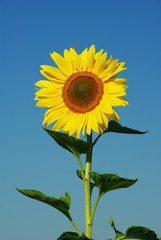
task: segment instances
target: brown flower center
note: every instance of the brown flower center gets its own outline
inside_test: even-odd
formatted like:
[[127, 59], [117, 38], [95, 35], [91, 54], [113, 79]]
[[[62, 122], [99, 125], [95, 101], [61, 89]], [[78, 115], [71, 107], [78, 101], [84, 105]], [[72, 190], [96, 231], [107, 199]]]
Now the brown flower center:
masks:
[[75, 73], [70, 76], [65, 83], [63, 88], [62, 95], [65, 103], [68, 108], [74, 112], [81, 113], [85, 113], [90, 111], [96, 107], [99, 103], [102, 98], [104, 92], [103, 89], [103, 84], [101, 80], [96, 75], [89, 72], [81, 72], [79, 73]]

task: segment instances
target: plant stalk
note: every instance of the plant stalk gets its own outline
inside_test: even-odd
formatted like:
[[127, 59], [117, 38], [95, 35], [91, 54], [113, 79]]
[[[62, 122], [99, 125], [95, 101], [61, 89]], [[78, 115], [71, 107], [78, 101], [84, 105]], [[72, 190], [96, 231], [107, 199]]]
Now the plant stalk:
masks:
[[90, 220], [91, 218], [91, 193], [90, 178], [91, 180], [90, 174], [91, 170], [92, 156], [92, 133], [91, 131], [91, 135], [87, 135], [87, 143], [90, 145], [91, 149], [86, 155], [86, 160], [85, 177], [84, 181], [85, 197], [85, 218], [86, 232], [86, 236], [89, 238], [91, 238], [92, 230], [92, 225]]

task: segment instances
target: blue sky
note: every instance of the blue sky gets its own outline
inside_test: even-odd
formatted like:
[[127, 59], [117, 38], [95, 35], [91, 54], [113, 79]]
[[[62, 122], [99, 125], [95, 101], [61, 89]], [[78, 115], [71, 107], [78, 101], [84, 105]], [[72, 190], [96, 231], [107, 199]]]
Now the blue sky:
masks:
[[[100, 240], [114, 237], [109, 221], [112, 216], [117, 226], [123, 232], [129, 225], [141, 225], [154, 229], [160, 238], [161, 234], [161, 146], [161, 133], [160, 129], [161, 107], [161, 33], [160, 26], [161, 18], [160, 14], [161, 4], [160, 0], [137, 0], [133, 1], [125, 0], [111, 0], [54, 1], [10, 1], [6, 0], [0, 3], [0, 23], [1, 27], [0, 52], [1, 79], [0, 83], [1, 133], [0, 144], [1, 148], [0, 177], [0, 234], [2, 240], [32, 240], [36, 239], [43, 240], [57, 239], [63, 231], [74, 231], [68, 220], [60, 213], [50, 207], [21, 195], [15, 190], [15, 186], [23, 189], [27, 188], [40, 190], [46, 194], [57, 197], [64, 195], [67, 190], [72, 197], [71, 213], [80, 231], [84, 232], [84, 190], [82, 182], [77, 178], [75, 172], [79, 167], [75, 158], [69, 153], [58, 146], [45, 132], [41, 127], [45, 110], [35, 106], [34, 96], [36, 89], [34, 83], [43, 78], [40, 74], [40, 65], [55, 65], [48, 54], [55, 51], [63, 55], [63, 50], [75, 46], [78, 53], [82, 52], [85, 48], [95, 44], [98, 52], [102, 48], [115, 58], [126, 62], [127, 70], [120, 75], [128, 79], [127, 99], [130, 103], [129, 107], [117, 109], [122, 125], [143, 131], [150, 130], [146, 135], [130, 135], [108, 134], [101, 137], [94, 150], [93, 165], [93, 170], [102, 173], [115, 173], [122, 177], [134, 179], [139, 178], [138, 182], [129, 189], [123, 189], [111, 192], [102, 198], [96, 211], [94, 222], [93, 239]], [[96, 197], [96, 190], [93, 197]], [[82, 160], [84, 164], [84, 155]]]

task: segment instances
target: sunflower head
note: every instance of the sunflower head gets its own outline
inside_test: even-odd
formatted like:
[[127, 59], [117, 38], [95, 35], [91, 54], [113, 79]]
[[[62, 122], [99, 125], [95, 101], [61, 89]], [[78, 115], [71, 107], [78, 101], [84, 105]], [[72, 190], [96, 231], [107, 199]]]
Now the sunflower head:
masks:
[[124, 85], [127, 79], [121, 78], [117, 78], [116, 74], [127, 68], [123, 68], [125, 62], [118, 63], [118, 59], [114, 60], [112, 56], [107, 60], [107, 53], [102, 50], [96, 53], [94, 44], [89, 49], [85, 49], [82, 53], [78, 55], [75, 50], [75, 48], [70, 48], [70, 50], [64, 50], [64, 57], [55, 52], [50, 55], [55, 62], [58, 68], [42, 64], [40, 73], [48, 79], [46, 80], [40, 80], [35, 85], [41, 88], [36, 93], [37, 106], [49, 108], [48, 109], [45, 114], [43, 123], [47, 126], [54, 122], [53, 130], [58, 131], [62, 130], [68, 134], [71, 135], [75, 134], [79, 139], [81, 130], [83, 135], [86, 134], [90, 135], [92, 130], [98, 133], [103, 134], [104, 129], [108, 128], [108, 119], [119, 120], [119, 117], [112, 107], [116, 107], [128, 105], [128, 101], [122, 96], [126, 95], [125, 90], [128, 87]]

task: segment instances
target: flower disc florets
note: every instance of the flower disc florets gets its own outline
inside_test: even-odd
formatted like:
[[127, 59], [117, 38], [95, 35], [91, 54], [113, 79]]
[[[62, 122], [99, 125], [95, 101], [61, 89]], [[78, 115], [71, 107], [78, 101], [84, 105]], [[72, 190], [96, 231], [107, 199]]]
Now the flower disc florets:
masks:
[[79, 73], [72, 74], [69, 78], [64, 85], [62, 93], [63, 98], [66, 105], [71, 111], [79, 113], [85, 113], [89, 112], [95, 108], [99, 103], [103, 95], [103, 85], [101, 80], [95, 75], [91, 73], [87, 72], [83, 72]]

